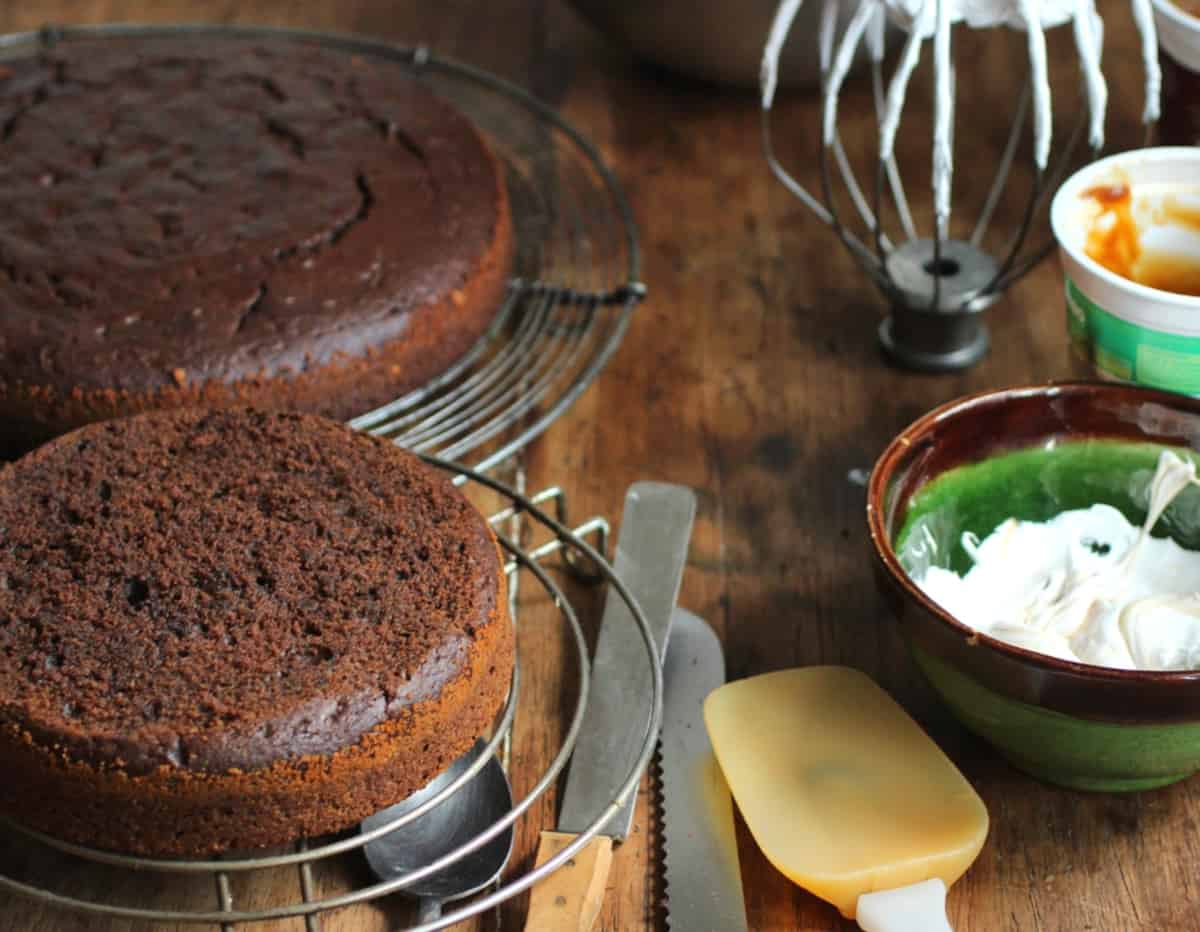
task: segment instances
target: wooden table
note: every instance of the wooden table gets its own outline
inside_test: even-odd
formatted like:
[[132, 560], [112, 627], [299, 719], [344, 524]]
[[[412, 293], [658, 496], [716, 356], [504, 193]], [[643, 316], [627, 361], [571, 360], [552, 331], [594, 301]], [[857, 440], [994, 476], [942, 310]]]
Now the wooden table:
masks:
[[[724, 639], [731, 679], [798, 664], [841, 663], [863, 668], [895, 694], [961, 766], [989, 806], [993, 829], [979, 860], [950, 895], [950, 917], [959, 931], [1193, 929], [1200, 926], [1196, 781], [1127, 796], [1085, 795], [1044, 786], [1015, 771], [954, 723], [916, 674], [873, 587], [864, 526], [864, 491], [847, 476], [868, 466], [897, 429], [932, 406], [967, 391], [1062, 376], [1066, 363], [1060, 270], [1050, 261], [1021, 282], [990, 315], [994, 344], [988, 359], [967, 374], [913, 375], [886, 366], [873, 337], [882, 302], [835, 241], [767, 172], [760, 152], [757, 101], [748, 93], [711, 88], [638, 65], [557, 0], [489, 3], [278, 0], [43, 0], [0, 10], [0, 29], [30, 28], [46, 21], [189, 20], [261, 22], [353, 31], [429, 46], [511, 78], [553, 104], [597, 143], [624, 183], [641, 227], [650, 300], [639, 309], [620, 353], [572, 411], [524, 454], [531, 485], [564, 483], [578, 515], [600, 513], [618, 520], [624, 487], [645, 476], [690, 484], [700, 493], [700, 511], [681, 602], [709, 619]], [[978, 208], [1006, 131], [1023, 54], [1019, 44], [963, 36], [958, 47], [960, 94], [979, 101], [960, 113], [956, 202]], [[794, 886], [770, 866], [741, 827], [740, 852], [750, 927], [756, 931], [849, 929], [833, 909]], [[617, 852], [601, 924], [604, 930], [661, 929], [655, 849], [659, 827], [648, 815], [643, 792], [636, 835]], [[1132, 145], [1141, 104], [1139, 61], [1126, 7], [1115, 0], [1102, 6], [1108, 24], [1105, 66], [1113, 87], [1109, 137]], [[785, 95], [777, 118], [783, 159], [800, 170], [815, 163], [817, 104], [809, 94]], [[901, 132], [900, 152], [916, 207], [927, 217], [928, 95], [918, 86]], [[0, 927], [17, 930], [127, 929], [125, 922], [105, 925], [0, 897]], [[325, 917], [329, 930], [382, 930], [406, 915], [394, 900]], [[853, 83], [843, 106], [842, 134], [851, 150], [870, 130], [867, 88]], [[1011, 230], [1030, 181], [1020, 170], [996, 224]], [[523, 899], [480, 922], [482, 928], [520, 929]], [[1070, 72], [1075, 60], [1066, 35], [1052, 37], [1051, 59]], [[534, 835], [525, 831], [512, 870], [527, 869]], [[1057, 113], [1062, 127], [1078, 102], [1062, 93]], [[144, 896], [152, 901], [158, 881], [146, 881]], [[540, 813], [548, 826], [554, 813], [548, 800]], [[262, 928], [302, 928], [296, 921]], [[22, 858], [10, 844], [3, 857]]]

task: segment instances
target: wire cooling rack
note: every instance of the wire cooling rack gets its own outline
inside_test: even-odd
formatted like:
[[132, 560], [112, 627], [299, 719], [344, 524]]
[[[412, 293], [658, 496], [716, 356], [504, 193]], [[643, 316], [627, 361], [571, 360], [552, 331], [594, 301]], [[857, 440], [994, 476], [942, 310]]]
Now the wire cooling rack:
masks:
[[[319, 914], [392, 894], [474, 851], [524, 818], [532, 821], [531, 809], [561, 773], [575, 746], [584, 713], [591, 672], [585, 637], [576, 609], [546, 566], [547, 558], [559, 557], [574, 574], [610, 585], [609, 598], [621, 598], [629, 608], [653, 683], [638, 761], [629, 772], [612, 776], [612, 802], [598, 813], [578, 839], [547, 862], [510, 877], [497, 888], [434, 921], [413, 927], [410, 932], [433, 932], [489, 910], [534, 885], [571, 859], [636, 789], [654, 748], [661, 717], [662, 682], [654, 640], [642, 611], [604, 557], [609, 532], [607, 521], [596, 517], [572, 529], [567, 526], [567, 501], [561, 489], [550, 488], [528, 497], [479, 472], [427, 456], [428, 461], [466, 482], [468, 494], [483, 488], [501, 505], [489, 518], [508, 557], [506, 566], [513, 617], [519, 625], [518, 598], [524, 585], [546, 597], [571, 646], [577, 689], [567, 729], [552, 759], [508, 813], [477, 836], [439, 860], [385, 882], [367, 882], [317, 896], [314, 869], [333, 859], [360, 856], [364, 844], [421, 816], [462, 787], [509, 738], [521, 695], [521, 658], [518, 654], [508, 698], [488, 746], [461, 776], [421, 806], [374, 831], [326, 840], [304, 840], [288, 853], [214, 860], [150, 859], [91, 849], [61, 841], [3, 819], [0, 830], [38, 849], [24, 858], [30, 877], [0, 871], [0, 889], [48, 904], [104, 917], [217, 925], [231, 931], [237, 924], [304, 916], [308, 932], [320, 930]], [[285, 868], [298, 870], [298, 897], [242, 908], [233, 894], [234, 880]], [[138, 884], [72, 882], [82, 863], [116, 870], [115, 877], [137, 871]], [[188, 906], [145, 907], [143, 890], [153, 889], [157, 900], [169, 895], [173, 881]], [[212, 907], [196, 908], [194, 890], [179, 878], [209, 879]], [[530, 542], [524, 547], [502, 532], [503, 526], [520, 518]], [[263, 883], [257, 889], [279, 889], [279, 884]]]
[[[645, 295], [633, 217], [617, 181], [590, 142], [551, 109], [522, 90], [486, 72], [438, 58], [423, 47], [386, 52], [404, 62], [438, 94], [453, 101], [482, 128], [505, 165], [517, 246], [515, 276], [491, 330], [458, 365], [430, 384], [352, 421], [351, 426], [394, 439], [404, 447], [458, 461], [477, 455], [476, 468], [487, 469], [505, 461], [560, 416], [587, 387], [619, 345], [634, 310]], [[336, 40], [345, 48], [362, 50], [361, 40]]]
[[351, 421], [353, 427], [393, 439], [406, 448], [487, 469], [506, 461], [569, 408], [615, 352], [646, 289], [641, 282], [636, 228], [623, 191], [593, 145], [552, 109], [513, 84], [484, 71], [438, 57], [427, 48], [399, 46], [367, 38], [271, 27], [196, 25], [103, 25], [47, 27], [38, 31], [0, 36], [0, 57], [13, 57], [52, 45], [75, 41], [131, 37], [178, 38], [212, 37], [303, 41], [394, 63], [466, 114], [485, 133], [492, 150], [505, 166], [517, 254], [507, 294], [489, 330], [466, 356], [432, 382]]
[[[558, 777], [572, 753], [584, 712], [591, 668], [578, 613], [546, 565], [553, 556], [575, 575], [611, 586], [609, 595], [627, 602], [652, 673], [653, 688], [638, 762], [628, 773], [612, 775], [613, 798], [575, 842], [542, 865], [510, 876], [492, 891], [412, 932], [433, 932], [482, 913], [526, 890], [570, 860], [635, 790], [652, 752], [660, 721], [662, 686], [654, 642], [641, 610], [605, 559], [609, 525], [599, 517], [570, 529], [564, 492], [554, 487], [528, 497], [489, 476], [565, 411], [592, 381], [619, 345], [635, 308], [643, 297], [636, 232], [624, 194], [593, 146], [556, 113], [516, 86], [480, 70], [440, 58], [423, 47], [407, 48], [357, 37], [259, 27], [105, 25], [55, 28], [0, 37], [0, 56], [9, 58], [53, 43], [134, 36], [294, 39], [395, 62], [461, 109], [482, 129], [505, 167], [518, 254], [507, 294], [489, 331], [463, 359], [433, 382], [351, 421], [352, 427], [390, 438], [452, 474], [456, 482], [497, 502], [491, 516], [505, 551], [513, 620], [522, 586], [547, 600], [575, 655], [562, 678], [575, 681], [576, 699], [567, 726], [551, 761], [501, 820], [445, 858], [386, 882], [362, 881], [365, 869], [327, 872], [325, 866], [359, 858], [366, 842], [423, 815], [463, 786], [498, 749], [508, 748], [521, 690], [519, 655], [506, 705], [485, 752], [455, 781], [421, 807], [370, 833], [301, 841], [293, 851], [210, 861], [146, 859], [79, 847], [0, 819], [0, 845], [21, 845], [23, 871], [5, 872], [0, 861], [0, 890], [92, 916], [212, 925], [231, 931], [239, 924], [302, 916], [308, 932], [321, 929], [320, 914], [392, 894], [472, 852], [510, 826], [533, 821], [535, 804]], [[297, 871], [296, 897], [260, 903], [260, 891], [278, 886], [252, 880], [280, 870]], [[160, 908], [145, 906], [150, 889], [158, 903], [177, 889], [179, 904]], [[197, 907], [197, 883], [208, 886], [207, 907]], [[327, 874], [349, 880], [331, 893]], [[111, 871], [112, 884], [96, 878], [96, 871]]]

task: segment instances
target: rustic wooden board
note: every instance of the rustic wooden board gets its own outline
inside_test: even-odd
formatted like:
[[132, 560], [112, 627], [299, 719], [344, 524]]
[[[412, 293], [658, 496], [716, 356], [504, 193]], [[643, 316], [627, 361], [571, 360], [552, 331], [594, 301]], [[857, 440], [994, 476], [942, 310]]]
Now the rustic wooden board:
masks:
[[[955, 724], [916, 675], [872, 586], [863, 516], [863, 490], [848, 480], [849, 471], [868, 467], [893, 433], [926, 409], [965, 391], [1067, 375], [1060, 272], [1053, 262], [1043, 265], [990, 313], [995, 346], [985, 363], [963, 376], [916, 376], [886, 367], [873, 341], [881, 301], [832, 238], [769, 176], [760, 154], [757, 105], [752, 95], [705, 86], [636, 64], [556, 1], [412, 4], [379, 0], [216, 2], [197, 0], [44, 0], [0, 10], [0, 29], [30, 28], [44, 21], [156, 20], [253, 21], [365, 32], [430, 46], [513, 79], [554, 104], [597, 142], [626, 185], [642, 230], [650, 300], [639, 310], [622, 350], [586, 396], [524, 456], [531, 488], [556, 481], [569, 489], [574, 514], [619, 515], [623, 489], [634, 479], [652, 477], [691, 484], [702, 504], [681, 600], [713, 623], [725, 641], [731, 678], [803, 663], [842, 662], [865, 669], [895, 694], [963, 768], [990, 807], [993, 828], [982, 856], [950, 895], [950, 918], [961, 932], [1200, 928], [1196, 781], [1129, 796], [1078, 794], [1050, 788], [1017, 773]], [[1005, 134], [1023, 60], [1020, 46], [989, 34], [963, 37], [957, 49], [960, 93], [976, 101], [960, 118], [956, 202], [978, 208]], [[663, 928], [654, 855], [661, 833], [643, 791], [635, 836], [616, 852], [601, 929], [641, 932]], [[773, 870], [740, 828], [740, 846], [750, 927], [761, 932], [854, 928]], [[513, 770], [518, 785], [543, 764], [561, 729], [558, 646], [533, 644]], [[1107, 26], [1105, 69], [1112, 85], [1109, 135], [1133, 146], [1142, 93], [1136, 44], [1124, 2], [1101, 3]], [[901, 133], [899, 154], [918, 216], [928, 217], [928, 88], [916, 84]], [[787, 95], [776, 116], [782, 157], [815, 181], [817, 106], [809, 95]], [[79, 919], [0, 897], [0, 927], [34, 930], [128, 929]], [[398, 900], [329, 915], [325, 929], [356, 931], [391, 928], [407, 916]], [[872, 131], [868, 88], [852, 82], [842, 107], [842, 135], [851, 151]], [[1029, 172], [1019, 169], [995, 225], [1011, 230], [1029, 185]], [[483, 928], [521, 929], [523, 897], [478, 925]], [[528, 867], [537, 837], [533, 824], [522, 830], [513, 870]], [[1068, 33], [1049, 44], [1056, 69], [1075, 69]], [[251, 901], [288, 891], [291, 874], [275, 879], [276, 888], [243, 891]], [[11, 844], [0, 847], [0, 864], [19, 865], [28, 853]], [[1057, 107], [1062, 134], [1078, 103], [1064, 94]], [[553, 800], [545, 799], [536, 810], [542, 825], [553, 823]], [[100, 873], [84, 871], [81, 883], [107, 883]]]

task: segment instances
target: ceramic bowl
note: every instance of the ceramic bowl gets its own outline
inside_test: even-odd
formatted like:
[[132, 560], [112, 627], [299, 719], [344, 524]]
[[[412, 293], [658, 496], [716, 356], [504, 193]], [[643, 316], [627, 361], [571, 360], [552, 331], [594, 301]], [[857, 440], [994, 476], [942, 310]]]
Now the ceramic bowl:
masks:
[[[933, 558], [962, 572], [968, 562], [958, 541], [968, 529], [983, 538], [1008, 516], [1042, 521], [1060, 511], [1103, 501], [1120, 509], [1136, 524], [1144, 520], [1146, 493], [1162, 445], [1188, 451], [1200, 449], [1200, 400], [1143, 387], [1105, 383], [1067, 383], [987, 392], [954, 401], [925, 415], [900, 433], [877, 461], [869, 483], [867, 515], [881, 590], [898, 620], [915, 662], [956, 717], [1022, 770], [1052, 783], [1085, 790], [1132, 791], [1168, 784], [1200, 770], [1200, 672], [1157, 672], [1118, 670], [1054, 658], [996, 640], [964, 626], [922, 592], [905, 569], [930, 556], [910, 544], [912, 527], [922, 524], [936, 545]], [[1191, 489], [1178, 499], [1160, 525], [1183, 546], [1200, 550], [1200, 491]]]

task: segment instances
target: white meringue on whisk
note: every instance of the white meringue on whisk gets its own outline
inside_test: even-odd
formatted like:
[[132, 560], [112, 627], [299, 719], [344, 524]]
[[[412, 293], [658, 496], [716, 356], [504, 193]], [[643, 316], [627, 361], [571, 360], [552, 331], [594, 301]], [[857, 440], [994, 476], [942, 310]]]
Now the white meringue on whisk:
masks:
[[[764, 48], [760, 75], [764, 142], [768, 164], [779, 179], [833, 230], [892, 303], [892, 315], [880, 327], [880, 340], [896, 362], [918, 369], [947, 370], [969, 366], [987, 351], [987, 332], [975, 316], [1055, 248], [1051, 237], [1038, 248], [1023, 251], [1037, 210], [1049, 185], [1071, 158], [1084, 129], [1093, 155], [1103, 146], [1108, 93], [1100, 64], [1104, 29], [1093, 0], [822, 0], [819, 46], [823, 93], [820, 130], [821, 196], [814, 196], [779, 163], [772, 150], [769, 115], [774, 99], [780, 53], [803, 0], [781, 0]], [[993, 184], [969, 236], [951, 239], [956, 68], [952, 56], [952, 28], [960, 23], [974, 29], [1006, 28], [1024, 34], [1027, 79], [1007, 143], [999, 154]], [[930, 180], [933, 205], [932, 237], [918, 234], [893, 155], [910, 82], [926, 42], [931, 42], [934, 96]], [[857, 182], [837, 130], [840, 92], [858, 50], [865, 46], [870, 65], [879, 143], [873, 192]], [[1045, 30], [1071, 24], [1087, 105], [1052, 171], [1048, 171], [1054, 134]], [[983, 247], [984, 236], [1005, 185], [1028, 114], [1032, 113], [1033, 190], [1017, 230], [997, 256]], [[1132, 20], [1140, 34], [1145, 76], [1145, 122], [1158, 119], [1161, 80], [1150, 0], [1129, 0]], [[908, 33], [891, 77], [883, 77], [883, 30], [889, 20]], [[840, 216], [831, 185], [835, 169], [868, 236], [857, 235]], [[883, 190], [890, 191], [904, 236], [902, 242], [888, 236], [881, 216]], [[841, 12], [850, 13], [844, 29], [837, 31]]]

